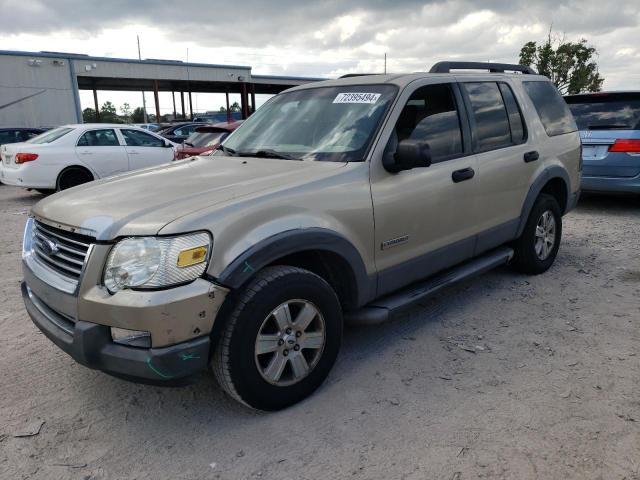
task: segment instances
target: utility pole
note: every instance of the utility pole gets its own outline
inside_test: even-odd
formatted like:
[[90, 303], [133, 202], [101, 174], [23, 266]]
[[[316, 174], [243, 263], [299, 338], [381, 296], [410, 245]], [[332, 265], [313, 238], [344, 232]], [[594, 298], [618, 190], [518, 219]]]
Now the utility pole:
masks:
[[384, 56], [384, 74], [388, 73], [387, 72], [387, 54], [385, 51]]
[[[142, 91], [143, 111], [143, 115], [144, 123], [148, 123], [148, 120], [146, 108], [146, 103], [144, 90]], [[137, 43], [139, 60], [141, 60], [141, 56], [140, 45], [139, 35], [137, 35]], [[159, 119], [157, 119], [157, 122], [159, 122]]]

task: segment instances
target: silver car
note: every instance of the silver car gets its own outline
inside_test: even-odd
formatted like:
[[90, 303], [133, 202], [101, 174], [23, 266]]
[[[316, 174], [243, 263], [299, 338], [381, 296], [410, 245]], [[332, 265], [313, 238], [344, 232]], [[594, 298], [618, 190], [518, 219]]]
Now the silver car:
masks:
[[[24, 234], [22, 295], [29, 315], [46, 336], [81, 364], [121, 377], [155, 383], [176, 383], [211, 367], [223, 389], [238, 401], [256, 409], [277, 410], [306, 398], [325, 380], [338, 355], [344, 322], [376, 323], [388, 320], [447, 285], [506, 263], [527, 274], [540, 274], [552, 266], [560, 246], [563, 216], [575, 206], [580, 188], [580, 141], [572, 115], [552, 84], [526, 67], [496, 64], [439, 63], [428, 73], [358, 76], [295, 87], [272, 98], [225, 140], [215, 156], [198, 157], [70, 189], [41, 201], [33, 209]], [[483, 69], [480, 73], [453, 73], [455, 69]]]

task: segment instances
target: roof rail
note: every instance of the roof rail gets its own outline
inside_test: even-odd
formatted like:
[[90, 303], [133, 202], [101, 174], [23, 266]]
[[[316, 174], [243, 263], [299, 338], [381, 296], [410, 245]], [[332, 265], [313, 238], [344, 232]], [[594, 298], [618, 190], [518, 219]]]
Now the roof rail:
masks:
[[379, 73], [349, 73], [351, 74], [346, 74], [339, 77], [337, 77], [341, 79], [346, 78], [358, 77], [363, 76], [378, 75], [382, 75]]
[[454, 69], [459, 70], [463, 69], [468, 70], [487, 70], [492, 73], [503, 73], [506, 71], [520, 72], [524, 74], [537, 74], [531, 67], [522, 65], [514, 64], [483, 62], [446, 61], [435, 63], [430, 69], [430, 73], [450, 73], [450, 71]]

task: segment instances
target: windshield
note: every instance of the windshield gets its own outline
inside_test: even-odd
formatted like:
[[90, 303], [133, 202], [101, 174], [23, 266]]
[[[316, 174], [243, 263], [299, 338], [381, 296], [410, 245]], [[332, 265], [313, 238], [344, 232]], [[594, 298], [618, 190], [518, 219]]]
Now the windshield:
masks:
[[25, 143], [38, 144], [46, 144], [51, 143], [56, 140], [60, 138], [68, 133], [73, 130], [73, 128], [63, 127], [59, 127], [52, 130], [50, 130], [30, 139]]
[[184, 143], [188, 145], [188, 146], [199, 147], [213, 146], [219, 144], [228, 134], [228, 132], [224, 130], [220, 130], [218, 131], [210, 131], [196, 132], [187, 138]]
[[607, 94], [599, 94], [595, 95], [585, 95], [565, 98], [574, 116], [580, 130], [599, 129], [640, 129], [640, 95], [625, 94], [621, 95]]
[[393, 85], [355, 85], [349, 86], [312, 88], [285, 93], [274, 97], [259, 109], [223, 143], [226, 154], [263, 156], [343, 162], [363, 161], [380, 123], [397, 90]]

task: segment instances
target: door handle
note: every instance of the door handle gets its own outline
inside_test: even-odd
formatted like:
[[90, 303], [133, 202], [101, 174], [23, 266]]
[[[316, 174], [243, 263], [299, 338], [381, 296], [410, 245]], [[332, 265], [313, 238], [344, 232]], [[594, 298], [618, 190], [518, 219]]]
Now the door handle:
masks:
[[524, 161], [525, 163], [529, 163], [535, 161], [539, 159], [539, 153], [536, 151], [529, 151], [531, 152], [526, 152], [524, 155]]
[[80, 154], [83, 155], [92, 155], [93, 153], [89, 151], [81, 151]]
[[136, 155], [140, 153], [137, 151], [129, 151], [128, 154], [129, 154], [132, 155], [130, 154]]
[[454, 183], [458, 183], [463, 181], [468, 180], [474, 177], [475, 173], [474, 169], [470, 167], [467, 168], [455, 171], [452, 174], [452, 179]]

